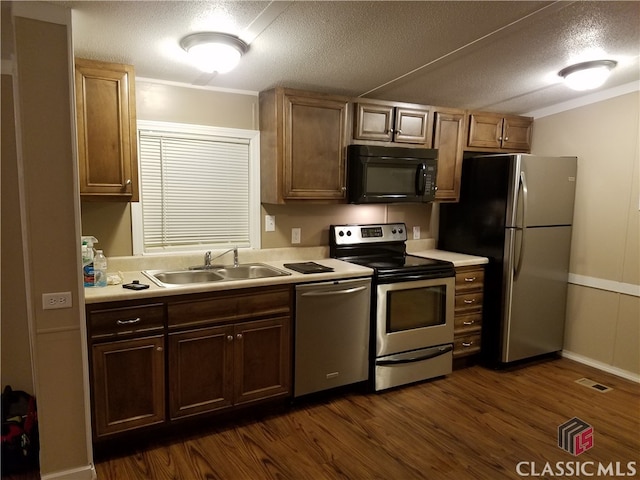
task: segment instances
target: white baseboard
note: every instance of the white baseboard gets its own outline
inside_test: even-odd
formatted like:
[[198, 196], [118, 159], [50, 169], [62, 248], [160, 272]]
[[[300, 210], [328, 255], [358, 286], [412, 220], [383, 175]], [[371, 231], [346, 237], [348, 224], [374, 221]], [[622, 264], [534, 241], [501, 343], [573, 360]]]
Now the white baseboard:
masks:
[[41, 480], [96, 480], [97, 478], [96, 472], [93, 464], [68, 470], [51, 473], [41, 476]]
[[563, 357], [567, 358], [603, 371], [626, 379], [640, 384], [640, 374], [618, 368], [602, 362], [597, 361], [592, 359], [569, 351], [563, 350], [561, 353]]

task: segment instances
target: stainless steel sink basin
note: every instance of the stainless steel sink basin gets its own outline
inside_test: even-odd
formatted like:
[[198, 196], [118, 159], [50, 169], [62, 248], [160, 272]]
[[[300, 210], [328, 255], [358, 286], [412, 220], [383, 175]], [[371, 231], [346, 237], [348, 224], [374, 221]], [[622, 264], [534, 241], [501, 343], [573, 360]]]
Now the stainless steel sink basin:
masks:
[[289, 273], [267, 265], [258, 263], [251, 264], [242, 264], [236, 266], [213, 267], [206, 269], [197, 269], [173, 271], [155, 270], [142, 271], [149, 279], [159, 286], [168, 287], [199, 283], [256, 279], [291, 275]]
[[255, 279], [291, 275], [288, 273], [280, 270], [263, 264], [242, 264], [236, 267], [232, 266], [228, 267], [214, 269], [215, 272], [223, 276], [225, 280], [250, 279]]
[[212, 270], [197, 270], [175, 271], [166, 271], [157, 270], [153, 271], [143, 271], [144, 274], [157, 284], [161, 286], [172, 285], [182, 285], [196, 283], [200, 283], [220, 281], [224, 279], [221, 275]]

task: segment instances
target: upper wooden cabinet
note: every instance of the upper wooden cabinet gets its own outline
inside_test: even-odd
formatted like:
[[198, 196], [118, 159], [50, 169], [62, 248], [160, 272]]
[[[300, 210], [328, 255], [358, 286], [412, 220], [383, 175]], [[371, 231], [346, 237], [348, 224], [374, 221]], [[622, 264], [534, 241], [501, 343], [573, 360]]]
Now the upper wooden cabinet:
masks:
[[531, 137], [533, 118], [527, 117], [479, 112], [469, 114], [469, 133], [467, 146], [476, 151], [521, 152], [530, 152], [531, 146]]
[[371, 141], [405, 143], [427, 145], [431, 144], [430, 110], [428, 106], [364, 99], [354, 104], [354, 129], [353, 136], [354, 140], [366, 140]]
[[465, 143], [466, 123], [465, 110], [437, 107], [433, 107], [434, 117], [433, 148], [438, 149], [438, 161], [437, 182], [436, 201], [459, 201], [463, 153]]
[[345, 154], [348, 141], [348, 98], [280, 88], [259, 93], [261, 145], [261, 199], [263, 203], [278, 204], [301, 200], [332, 202], [344, 202], [346, 198]]
[[137, 152], [134, 80], [134, 70], [132, 66], [100, 62], [76, 58], [75, 64], [76, 104], [80, 190], [82, 199], [133, 201], [138, 201]]

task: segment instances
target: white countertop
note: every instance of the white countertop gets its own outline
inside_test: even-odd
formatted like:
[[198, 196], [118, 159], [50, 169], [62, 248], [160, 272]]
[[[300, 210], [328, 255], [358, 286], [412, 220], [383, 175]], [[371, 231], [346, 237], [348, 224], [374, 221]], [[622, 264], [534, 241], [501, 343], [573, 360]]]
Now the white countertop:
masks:
[[409, 253], [412, 255], [427, 258], [449, 261], [453, 263], [455, 267], [479, 265], [488, 263], [488, 258], [484, 257], [465, 254], [434, 249], [424, 250]]
[[[373, 269], [335, 259], [324, 258], [309, 260], [276, 260], [259, 262], [285, 271], [291, 275], [259, 279], [233, 280], [192, 284], [172, 287], [162, 287], [155, 284], [139, 270], [119, 272], [123, 275], [123, 284], [130, 283], [134, 280], [150, 285], [148, 289], [136, 291], [124, 288], [122, 284], [103, 287], [89, 287], [84, 289], [86, 304], [159, 297], [186, 294], [277, 285], [324, 281], [371, 276], [373, 273]], [[333, 268], [333, 272], [307, 274], [299, 273], [284, 267], [284, 263], [299, 263], [305, 261], [312, 261], [321, 265]], [[109, 274], [113, 273], [110, 269]]]

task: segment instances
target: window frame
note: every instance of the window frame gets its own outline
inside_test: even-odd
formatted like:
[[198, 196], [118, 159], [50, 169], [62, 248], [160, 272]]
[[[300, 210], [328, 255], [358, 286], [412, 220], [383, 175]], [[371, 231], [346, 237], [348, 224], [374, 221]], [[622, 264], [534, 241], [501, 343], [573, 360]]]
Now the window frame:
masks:
[[[257, 130], [241, 129], [149, 120], [138, 120], [136, 128], [136, 141], [140, 153], [140, 130], [151, 130], [155, 132], [164, 132], [169, 134], [239, 138], [248, 140], [249, 168], [248, 172], [249, 210], [249, 245], [239, 245], [240, 248], [261, 249], [260, 200], [260, 132]], [[191, 246], [176, 246], [154, 247], [152, 251], [145, 251], [144, 242], [142, 204], [144, 200], [142, 192], [142, 178], [140, 170], [140, 159], [138, 159], [138, 176], [140, 183], [140, 201], [131, 203], [132, 244], [134, 255], [161, 255], [181, 253], [191, 253], [195, 251], [224, 249], [235, 245], [231, 243], [221, 244], [202, 244]]]

